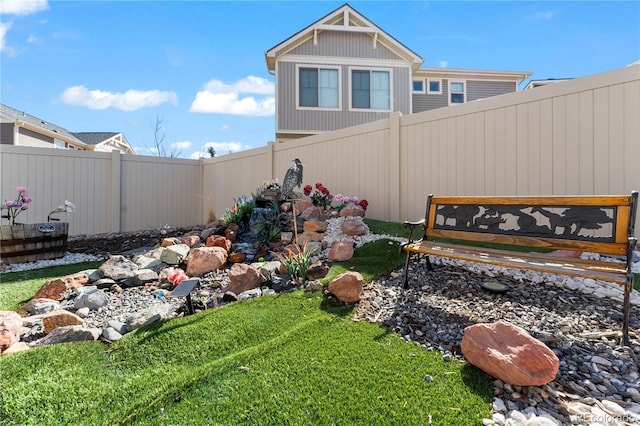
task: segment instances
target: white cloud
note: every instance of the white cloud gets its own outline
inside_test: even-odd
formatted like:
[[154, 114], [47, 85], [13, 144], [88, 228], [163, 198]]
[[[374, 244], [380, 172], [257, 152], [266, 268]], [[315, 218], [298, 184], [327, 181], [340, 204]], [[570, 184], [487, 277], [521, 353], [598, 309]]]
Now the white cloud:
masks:
[[224, 124], [220, 126], [220, 131], [226, 132], [227, 131], [231, 130], [232, 127], [231, 126], [227, 124]]
[[169, 146], [173, 149], [178, 150], [184, 150], [189, 149], [192, 145], [193, 144], [189, 141], [181, 141], [173, 143]]
[[539, 12], [532, 14], [526, 16], [525, 19], [528, 20], [551, 20], [554, 16], [554, 12], [552, 11], [548, 11], [544, 12]]
[[191, 154], [190, 158], [193, 159], [206, 158], [210, 158], [210, 155], [207, 148], [211, 147], [215, 150], [216, 156], [218, 156], [235, 152], [238, 152], [251, 148], [239, 142], [207, 142], [202, 146], [200, 150], [195, 152]]
[[[190, 109], [191, 112], [196, 112], [226, 114], [246, 116], [269, 116], [275, 114], [275, 86], [272, 82], [259, 77], [249, 76], [231, 84], [227, 84], [215, 79], [211, 80], [204, 85], [203, 90], [197, 93]], [[240, 96], [244, 94], [262, 95], [258, 98], [253, 96]]]
[[59, 96], [59, 100], [66, 104], [84, 106], [91, 109], [100, 110], [109, 108], [113, 108], [125, 111], [132, 111], [147, 107], [155, 106], [166, 103], [177, 105], [177, 96], [175, 92], [161, 91], [157, 90], [143, 91], [129, 89], [125, 92], [114, 93], [100, 90], [88, 90], [84, 85], [79, 85], [68, 88]]
[[38, 37], [32, 34], [28, 36], [27, 42], [31, 44], [35, 44], [39, 42], [39, 41]]
[[27, 15], [38, 12], [43, 10], [47, 10], [49, 6], [47, 0], [2, 0], [2, 6], [0, 9], [0, 14]]
[[11, 50], [6, 44], [6, 34], [11, 27], [12, 26], [12, 22], [0, 22], [0, 51], [5, 51], [9, 52]]
[[448, 65], [448, 61], [442, 60], [440, 60], [438, 66], [441, 68], [446, 68]]

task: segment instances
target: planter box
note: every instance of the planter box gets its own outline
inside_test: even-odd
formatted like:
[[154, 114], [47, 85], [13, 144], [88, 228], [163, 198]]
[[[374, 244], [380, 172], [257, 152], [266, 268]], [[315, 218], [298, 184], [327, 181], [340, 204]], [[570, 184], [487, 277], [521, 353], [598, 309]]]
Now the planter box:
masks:
[[67, 251], [68, 227], [68, 222], [47, 222], [49, 223], [5, 225], [0, 225], [0, 257], [5, 264], [23, 263], [49, 259], [54, 259], [64, 257]]

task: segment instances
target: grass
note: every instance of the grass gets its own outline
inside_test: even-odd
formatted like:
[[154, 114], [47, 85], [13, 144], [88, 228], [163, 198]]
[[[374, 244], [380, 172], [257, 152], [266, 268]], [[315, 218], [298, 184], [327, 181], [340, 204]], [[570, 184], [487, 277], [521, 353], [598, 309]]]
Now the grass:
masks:
[[[134, 424], [143, 425], [172, 424], [188, 425], [285, 424], [326, 424], [428, 424], [430, 417], [435, 424], [464, 425], [480, 424], [483, 418], [490, 416], [491, 382], [487, 376], [467, 364], [455, 361], [445, 362], [437, 352], [428, 352], [375, 324], [351, 321], [352, 308], [332, 303], [319, 292], [295, 292], [232, 304], [220, 309], [155, 324], [132, 333], [109, 347], [97, 342], [50, 346], [0, 358], [4, 386], [0, 402], [0, 423], [10, 425]], [[433, 376], [433, 382], [425, 380], [426, 375]]]
[[76, 273], [83, 270], [96, 268], [101, 265], [102, 261], [88, 262], [69, 265], [64, 265], [38, 269], [34, 270], [4, 273], [0, 274], [0, 310], [18, 310], [20, 306], [30, 300], [33, 296], [47, 280], [57, 278]]

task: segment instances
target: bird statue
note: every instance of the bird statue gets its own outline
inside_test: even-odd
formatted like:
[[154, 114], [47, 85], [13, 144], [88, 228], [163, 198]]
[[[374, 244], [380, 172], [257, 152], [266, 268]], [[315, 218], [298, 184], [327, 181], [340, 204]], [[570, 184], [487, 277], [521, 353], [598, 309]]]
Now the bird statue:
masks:
[[284, 198], [294, 198], [295, 195], [294, 190], [295, 187], [299, 187], [302, 185], [303, 177], [303, 165], [301, 161], [297, 158], [293, 160], [294, 164], [288, 169], [282, 182], [281, 190]]

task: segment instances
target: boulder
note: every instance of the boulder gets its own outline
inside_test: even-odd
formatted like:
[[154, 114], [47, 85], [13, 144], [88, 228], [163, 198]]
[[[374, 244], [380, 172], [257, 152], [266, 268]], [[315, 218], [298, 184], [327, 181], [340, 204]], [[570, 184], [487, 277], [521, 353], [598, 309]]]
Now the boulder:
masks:
[[83, 292], [75, 298], [74, 303], [74, 308], [77, 309], [85, 308], [86, 307], [92, 310], [96, 310], [108, 304], [109, 300], [106, 294], [101, 290], [96, 289], [92, 290]]
[[310, 197], [302, 197], [295, 202], [295, 210], [297, 215], [299, 215], [308, 208], [313, 207], [313, 203]]
[[185, 244], [176, 244], [163, 249], [160, 259], [161, 261], [170, 265], [177, 265], [183, 262], [187, 257], [190, 251], [190, 247]]
[[336, 241], [331, 247], [328, 254], [328, 258], [332, 261], [344, 261], [348, 260], [352, 258], [354, 254], [354, 246], [353, 242], [349, 241]]
[[195, 248], [191, 250], [187, 259], [187, 263], [186, 274], [189, 276], [199, 276], [205, 273], [219, 269], [223, 267], [227, 260], [227, 252], [224, 248], [217, 246], [212, 247], [203, 247]]
[[6, 350], [2, 351], [2, 355], [8, 355], [28, 350], [30, 347], [27, 343], [23, 342], [16, 342], [8, 348]]
[[232, 245], [232, 241], [223, 236], [216, 235], [212, 235], [206, 239], [205, 247], [221, 247], [225, 249], [228, 254], [231, 250]]
[[176, 238], [172, 237], [167, 237], [169, 238], [164, 238], [161, 243], [161, 246], [164, 247], [168, 247], [173, 245], [178, 244], [178, 242]]
[[94, 341], [98, 339], [102, 333], [102, 330], [97, 328], [89, 328], [77, 325], [70, 326], [65, 326], [56, 328], [49, 334], [35, 342], [35, 346], [41, 346], [53, 344], [82, 341]]
[[366, 234], [368, 229], [366, 225], [360, 220], [356, 219], [347, 219], [342, 223], [341, 228], [342, 233], [348, 236], [357, 236]]
[[60, 278], [56, 278], [45, 282], [42, 286], [36, 293], [33, 297], [35, 299], [47, 299], [61, 301], [66, 297], [67, 293], [66, 283]]
[[143, 255], [139, 255], [134, 257], [133, 261], [138, 265], [139, 269], [151, 269], [157, 271], [163, 267], [163, 263], [161, 262], [159, 258], [150, 257]]
[[66, 310], [61, 309], [45, 314], [42, 318], [42, 323], [44, 328], [44, 332], [48, 334], [58, 327], [73, 326], [80, 326], [84, 325], [84, 321], [78, 316]]
[[104, 277], [113, 279], [114, 280], [119, 280], [134, 277], [134, 271], [139, 269], [138, 265], [121, 255], [115, 255], [111, 257], [98, 268], [103, 273]]
[[68, 290], [73, 290], [77, 288], [85, 285], [89, 282], [89, 278], [88, 274], [84, 273], [76, 273], [78, 274], [69, 275], [62, 278], [65, 283]]
[[306, 247], [306, 251], [312, 255], [318, 255], [322, 252], [323, 248], [323, 246], [322, 242], [316, 241], [311, 241], [307, 243]]
[[525, 386], [542, 386], [554, 380], [559, 367], [559, 360], [555, 353], [545, 345], [531, 336], [523, 329], [504, 321], [500, 321], [489, 324], [476, 324], [465, 328], [461, 344], [462, 353], [469, 362], [490, 375], [512, 385]]
[[258, 287], [265, 279], [258, 269], [250, 265], [242, 263], [236, 263], [228, 270], [228, 276], [230, 283], [225, 289], [226, 292], [231, 292], [237, 295], [245, 291]]
[[0, 311], [0, 352], [3, 352], [11, 346], [19, 341], [23, 322], [22, 318], [15, 311]]
[[327, 264], [319, 260], [310, 265], [307, 272], [307, 280], [317, 280], [325, 277], [328, 273], [330, 268]]
[[360, 206], [356, 204], [352, 203], [348, 203], [340, 212], [340, 216], [343, 217], [364, 217], [365, 213], [364, 209]]
[[299, 214], [301, 215], [299, 216], [306, 220], [323, 218], [324, 214], [322, 209], [316, 206], [312, 206], [307, 208]]
[[155, 282], [153, 281], [158, 281], [158, 273], [150, 269], [140, 269], [135, 272], [133, 279], [134, 283], [134, 286], [143, 286], [148, 283]]
[[186, 245], [192, 248], [199, 245], [201, 241], [199, 235], [186, 235], [181, 238], [181, 243]]
[[231, 263], [241, 263], [245, 262], [246, 258], [245, 254], [241, 252], [234, 252], [229, 254], [228, 258], [228, 262]]
[[31, 315], [39, 315], [47, 313], [55, 310], [60, 309], [61, 305], [58, 301], [50, 299], [44, 298], [33, 298], [21, 307]]
[[303, 229], [303, 231], [308, 231], [321, 233], [325, 232], [328, 228], [328, 226], [327, 222], [320, 220], [316, 219], [312, 219], [304, 222]]
[[238, 225], [234, 223], [230, 223], [225, 230], [224, 235], [225, 239], [226, 238], [234, 244], [237, 240], [237, 233], [239, 229]]
[[337, 298], [344, 303], [354, 303], [360, 300], [363, 290], [363, 278], [361, 274], [357, 272], [349, 271], [339, 275], [330, 282], [328, 286], [328, 291], [333, 294]]
[[297, 241], [301, 248], [302, 247], [307, 243], [313, 241], [319, 242], [323, 240], [323, 236], [319, 233], [310, 231], [305, 231], [299, 235], [298, 234], [298, 239]]

